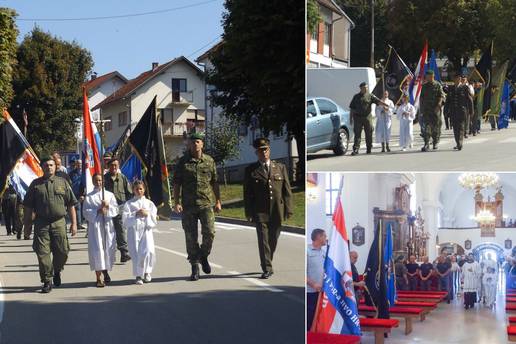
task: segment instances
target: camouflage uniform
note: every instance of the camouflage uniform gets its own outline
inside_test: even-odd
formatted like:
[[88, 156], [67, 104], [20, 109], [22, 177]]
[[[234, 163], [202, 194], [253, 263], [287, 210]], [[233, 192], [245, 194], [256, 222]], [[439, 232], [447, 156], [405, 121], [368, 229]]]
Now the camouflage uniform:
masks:
[[441, 84], [434, 80], [434, 81], [423, 84], [420, 97], [420, 111], [424, 122], [423, 137], [425, 145], [423, 148], [428, 150], [429, 140], [432, 137], [434, 148], [436, 148], [440, 138], [442, 122], [441, 113], [441, 106], [444, 101], [445, 97]]
[[[33, 249], [38, 257], [40, 277], [42, 283], [50, 282], [52, 277], [63, 269], [68, 257], [69, 247], [70, 247], [66, 233], [66, 226], [65, 217], [68, 208], [76, 205], [77, 201], [67, 181], [61, 177], [53, 176], [48, 178], [42, 177], [35, 179], [29, 187], [23, 203], [26, 208], [30, 208], [35, 215], [33, 223], [34, 229]], [[54, 259], [51, 259], [51, 252]]]
[[[202, 257], [208, 257], [211, 251], [215, 233], [214, 223], [215, 219], [213, 208], [215, 201], [212, 184], [217, 182], [217, 174], [216, 165], [213, 159], [208, 155], [203, 152], [199, 160], [193, 157], [187, 152], [180, 159], [176, 167], [173, 181], [175, 186], [181, 186], [181, 203], [183, 207], [182, 218], [182, 225], [185, 232], [186, 247], [188, 255], [188, 259], [191, 264], [197, 264]], [[199, 247], [198, 238], [198, 221], [201, 222], [202, 243]]]
[[466, 126], [468, 119], [468, 115], [473, 109], [468, 86], [466, 85], [460, 85], [456, 86], [452, 86], [448, 94], [446, 102], [448, 106], [450, 113], [457, 150], [462, 149], [464, 135], [466, 131]]
[[353, 126], [354, 134], [354, 139], [353, 152], [358, 152], [360, 148], [362, 127], [364, 129], [365, 135], [367, 152], [370, 152], [372, 147], [372, 139], [373, 127], [371, 111], [371, 107], [373, 103], [378, 104], [379, 99], [371, 93], [367, 92], [363, 94], [361, 93], [355, 94], [349, 106], [352, 111]]
[[[124, 174], [118, 172], [114, 176], [108, 171], [104, 176], [104, 186], [106, 190], [112, 192], [115, 196], [118, 206], [122, 206], [128, 200], [132, 198], [133, 194], [129, 183]], [[128, 251], [126, 233], [122, 225], [122, 218], [120, 214], [112, 218], [113, 224], [115, 229], [117, 245], [118, 250], [120, 251], [123, 259], [121, 260], [125, 261], [124, 257], [128, 257]]]

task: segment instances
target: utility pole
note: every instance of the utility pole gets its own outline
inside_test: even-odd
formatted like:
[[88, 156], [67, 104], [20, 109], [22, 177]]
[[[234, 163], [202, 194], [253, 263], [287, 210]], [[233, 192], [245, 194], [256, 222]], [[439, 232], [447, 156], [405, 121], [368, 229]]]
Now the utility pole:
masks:
[[375, 67], [374, 62], [374, 0], [370, 0], [371, 14], [371, 48], [370, 63], [370, 67], [373, 68]]

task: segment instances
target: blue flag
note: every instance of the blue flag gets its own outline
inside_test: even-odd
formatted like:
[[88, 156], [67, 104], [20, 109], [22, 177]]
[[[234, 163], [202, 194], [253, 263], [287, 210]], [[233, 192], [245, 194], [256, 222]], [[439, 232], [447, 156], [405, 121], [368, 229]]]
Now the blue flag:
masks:
[[508, 127], [511, 114], [510, 99], [511, 89], [511, 85], [509, 81], [505, 79], [502, 92], [501, 103], [501, 108], [498, 121], [498, 128], [500, 129]]
[[142, 168], [140, 160], [137, 158], [135, 154], [131, 154], [127, 160], [126, 160], [121, 169], [121, 172], [127, 177], [128, 181], [132, 183], [136, 180], [143, 180], [142, 173]]
[[386, 237], [384, 247], [384, 261], [385, 267], [387, 271], [386, 276], [387, 294], [387, 298], [391, 307], [394, 305], [397, 298], [395, 283], [395, 275], [393, 257], [393, 246], [391, 224], [389, 223], [387, 224]]
[[439, 82], [440, 83], [442, 82], [436, 60], [436, 57], [435, 52], [432, 48], [429, 63], [425, 65], [425, 72], [428, 70], [433, 70], [435, 80]]

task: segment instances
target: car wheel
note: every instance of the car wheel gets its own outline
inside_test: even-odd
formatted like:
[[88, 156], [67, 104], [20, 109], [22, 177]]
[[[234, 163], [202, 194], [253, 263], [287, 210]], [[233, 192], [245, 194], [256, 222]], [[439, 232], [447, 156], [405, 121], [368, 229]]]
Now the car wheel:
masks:
[[349, 137], [348, 133], [345, 129], [341, 128], [339, 131], [338, 140], [337, 139], [337, 144], [333, 149], [334, 153], [337, 155], [343, 155], [347, 152], [349, 145]]

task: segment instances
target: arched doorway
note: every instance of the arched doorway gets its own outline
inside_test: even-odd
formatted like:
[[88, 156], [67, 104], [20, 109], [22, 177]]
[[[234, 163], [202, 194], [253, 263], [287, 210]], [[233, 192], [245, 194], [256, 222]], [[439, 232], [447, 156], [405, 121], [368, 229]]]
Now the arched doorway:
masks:
[[444, 253], [448, 255], [453, 254], [463, 255], [465, 251], [463, 247], [460, 245], [456, 243], [450, 242], [446, 242], [448, 243], [443, 243], [438, 246], [440, 246], [439, 251], [440, 254]]
[[477, 261], [481, 261], [487, 258], [487, 255], [490, 254], [492, 259], [496, 260], [497, 262], [502, 263], [504, 259], [504, 249], [499, 245], [495, 243], [483, 243], [476, 246], [472, 251], [472, 253]]

